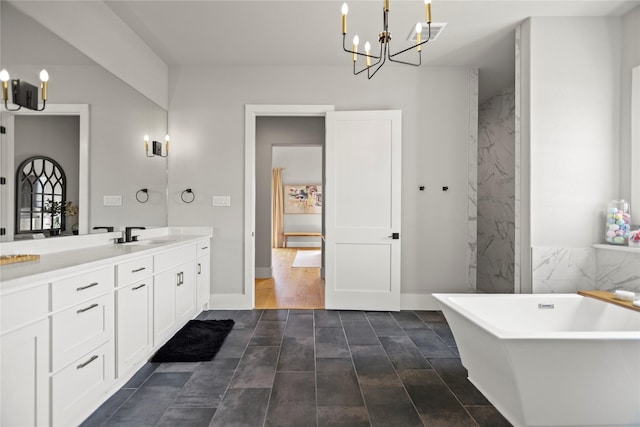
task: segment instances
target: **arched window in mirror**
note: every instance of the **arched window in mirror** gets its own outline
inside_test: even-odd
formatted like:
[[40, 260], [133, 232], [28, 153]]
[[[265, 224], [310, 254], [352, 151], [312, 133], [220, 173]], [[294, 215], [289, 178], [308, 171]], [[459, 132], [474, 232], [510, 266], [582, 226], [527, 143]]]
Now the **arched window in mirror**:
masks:
[[48, 230], [51, 235], [58, 235], [65, 227], [66, 188], [67, 183], [65, 173], [60, 164], [53, 159], [45, 156], [35, 156], [27, 159], [21, 163], [17, 170], [16, 179], [16, 234], [39, 233]]

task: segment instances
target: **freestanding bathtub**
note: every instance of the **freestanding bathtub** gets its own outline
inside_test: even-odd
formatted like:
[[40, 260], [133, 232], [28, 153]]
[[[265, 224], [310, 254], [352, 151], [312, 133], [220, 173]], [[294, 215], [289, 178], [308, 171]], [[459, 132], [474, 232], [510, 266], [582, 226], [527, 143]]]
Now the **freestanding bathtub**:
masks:
[[574, 294], [544, 294], [522, 295], [487, 294], [433, 294], [440, 304], [453, 333], [463, 364], [468, 369], [468, 378], [507, 419], [516, 426], [640, 426], [640, 313], [613, 304]]

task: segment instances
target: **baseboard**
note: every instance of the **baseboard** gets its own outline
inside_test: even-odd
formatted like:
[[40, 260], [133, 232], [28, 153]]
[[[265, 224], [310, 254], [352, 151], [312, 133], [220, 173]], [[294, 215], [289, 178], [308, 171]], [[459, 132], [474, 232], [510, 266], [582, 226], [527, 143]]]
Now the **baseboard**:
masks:
[[252, 310], [254, 305], [249, 295], [243, 294], [210, 294], [209, 309], [212, 310]]
[[255, 270], [255, 278], [258, 279], [264, 279], [273, 277], [272, 270], [272, 268], [266, 267], [256, 267]]
[[414, 310], [437, 311], [441, 310], [438, 301], [430, 294], [401, 294], [401, 300], [400, 302], [401, 310]]

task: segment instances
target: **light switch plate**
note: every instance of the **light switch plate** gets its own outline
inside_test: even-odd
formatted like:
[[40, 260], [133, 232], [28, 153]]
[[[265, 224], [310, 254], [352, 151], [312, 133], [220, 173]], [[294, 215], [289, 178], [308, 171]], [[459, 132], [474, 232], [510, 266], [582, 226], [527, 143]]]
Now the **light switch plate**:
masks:
[[212, 196], [212, 206], [217, 207], [230, 207], [231, 205], [230, 196]]
[[118, 195], [114, 195], [106, 196], [107, 195], [103, 196], [103, 205], [106, 206], [121, 206], [122, 204], [122, 196]]

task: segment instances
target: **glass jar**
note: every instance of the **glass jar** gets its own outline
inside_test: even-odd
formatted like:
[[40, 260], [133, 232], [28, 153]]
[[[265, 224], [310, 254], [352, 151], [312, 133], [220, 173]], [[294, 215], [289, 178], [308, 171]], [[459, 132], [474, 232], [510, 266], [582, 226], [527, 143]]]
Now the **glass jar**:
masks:
[[617, 245], [627, 245], [630, 233], [630, 219], [629, 204], [624, 200], [613, 200], [609, 202], [606, 215], [605, 239], [607, 243]]

